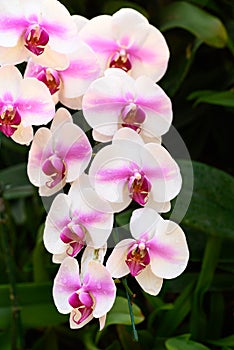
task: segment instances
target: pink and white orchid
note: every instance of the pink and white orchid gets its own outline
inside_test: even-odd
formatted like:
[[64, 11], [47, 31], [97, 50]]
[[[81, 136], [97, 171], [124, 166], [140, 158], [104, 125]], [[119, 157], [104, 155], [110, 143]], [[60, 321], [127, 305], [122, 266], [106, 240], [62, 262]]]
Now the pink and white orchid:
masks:
[[33, 137], [33, 130], [32, 125], [39, 125], [46, 124], [54, 117], [55, 107], [47, 88], [40, 82], [33, 78], [27, 78], [23, 79], [21, 74], [16, 67], [10, 65], [1, 67], [0, 68], [0, 79], [1, 83], [0, 90], [0, 131], [8, 137], [10, 137], [16, 142], [22, 144], [29, 144]]
[[164, 278], [168, 279], [175, 278], [183, 272], [187, 265], [189, 253], [185, 236], [179, 225], [174, 222], [162, 219], [157, 212], [150, 208], [142, 208], [133, 211], [130, 221], [130, 230], [133, 238], [125, 239], [119, 242], [115, 247], [107, 261], [106, 266], [114, 278], [120, 278], [130, 273], [138, 282], [144, 291], [152, 295], [157, 295], [161, 288]]
[[82, 327], [94, 318], [99, 318], [100, 330], [104, 328], [106, 316], [107, 312], [112, 308], [116, 295], [116, 288], [110, 274], [104, 266], [100, 262], [93, 260], [88, 263], [87, 270], [82, 279], [80, 277], [79, 265], [76, 259], [68, 256], [62, 263], [56, 276], [54, 281], [53, 292], [53, 296], [55, 304], [59, 312], [65, 314], [70, 313], [70, 326], [73, 330]]
[[115, 132], [122, 127], [128, 127], [140, 133], [143, 138], [145, 136], [153, 140], [167, 132], [171, 124], [172, 118], [172, 108], [170, 99], [160, 87], [154, 83], [152, 79], [146, 76], [140, 76], [135, 80], [122, 70], [112, 68], [105, 71], [105, 76], [93, 81], [84, 96], [82, 106], [84, 116], [89, 124], [94, 129], [93, 134], [94, 139], [98, 141], [105, 142], [111, 140]]
[[90, 167], [89, 172], [90, 180], [99, 196], [110, 203], [114, 211], [118, 212], [127, 207], [130, 203], [132, 199], [143, 206], [148, 206], [153, 207], [160, 212], [165, 212], [170, 210], [170, 200], [174, 198], [179, 192], [181, 187], [181, 177], [179, 167], [165, 148], [159, 144], [153, 143], [144, 144], [142, 138], [134, 131], [128, 128], [124, 128], [117, 131], [113, 139], [112, 144], [104, 147], [97, 153]]
[[88, 175], [83, 174], [77, 181], [73, 182], [68, 195], [61, 193], [56, 196], [51, 206], [46, 220], [44, 234], [44, 243], [47, 250], [53, 254], [53, 262], [60, 263], [68, 255], [73, 257], [77, 255], [84, 246], [87, 245], [94, 250], [102, 247], [105, 245], [113, 227], [113, 214], [107, 212], [110, 211], [108, 203], [102, 201], [91, 187], [85, 184], [86, 180], [82, 179]]
[[56, 113], [50, 129], [46, 128], [40, 128], [35, 135], [29, 152], [28, 165], [28, 173], [29, 179], [35, 186], [39, 187], [39, 194], [42, 196], [49, 196], [59, 191], [67, 183], [73, 182], [75, 180], [84, 172], [91, 158], [92, 150], [88, 139], [82, 129], [73, 123], [70, 113], [65, 108], [60, 108]]
[[168, 47], [164, 38], [160, 31], [153, 26], [149, 24], [148, 20], [141, 14], [135, 10], [130, 8], [122, 8], [111, 16], [107, 15], [98, 16], [90, 20], [81, 30], [79, 34], [82, 39], [98, 54], [103, 71], [109, 68], [120, 68], [132, 75], [135, 78], [141, 75], [147, 75], [157, 82], [164, 74], [167, 67], [169, 56], [169, 52]]
[[[55, 104], [59, 101], [68, 108], [77, 109], [81, 109], [81, 102], [83, 96], [91, 82], [98, 78], [100, 75], [100, 66], [95, 54], [91, 48], [77, 37], [75, 44], [74, 42], [73, 52], [66, 55], [69, 61], [68, 67], [64, 69], [54, 69], [50, 66], [44, 66], [37, 64], [30, 58], [25, 71], [25, 77], [34, 77], [41, 81], [49, 88], [50, 92], [53, 97]], [[85, 18], [80, 16], [71, 16], [77, 24], [77, 31], [80, 30], [80, 26], [82, 26], [89, 21]]]
[[10, 0], [2, 0], [0, 6], [1, 17], [0, 18], [0, 64], [16, 64], [28, 60], [31, 56], [35, 62], [46, 66], [50, 66], [56, 69], [63, 69], [67, 67], [69, 62], [66, 54], [73, 51], [73, 44], [77, 33], [77, 29], [76, 25], [68, 11], [58, 0]]

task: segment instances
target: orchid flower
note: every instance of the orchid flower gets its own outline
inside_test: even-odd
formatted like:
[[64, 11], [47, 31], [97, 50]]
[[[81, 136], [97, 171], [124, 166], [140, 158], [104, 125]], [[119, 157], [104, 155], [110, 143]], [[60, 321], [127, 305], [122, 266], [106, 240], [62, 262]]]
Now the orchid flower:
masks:
[[47, 250], [53, 254], [53, 262], [60, 263], [67, 256], [76, 256], [86, 244], [87, 245], [94, 250], [102, 247], [107, 241], [113, 227], [113, 214], [108, 212], [108, 203], [102, 201], [91, 187], [85, 184], [86, 180], [82, 179], [88, 175], [83, 174], [77, 181], [73, 182], [69, 191], [68, 195], [61, 193], [56, 196], [52, 204], [46, 219], [44, 234], [44, 243]]
[[[91, 82], [98, 78], [100, 75], [100, 67], [96, 56], [91, 48], [77, 37], [77, 39], [72, 53], [66, 54], [69, 61], [68, 67], [65, 69], [54, 69], [50, 66], [44, 66], [37, 64], [30, 58], [25, 71], [25, 77], [34, 77], [41, 81], [49, 88], [50, 92], [53, 97], [55, 104], [59, 101], [68, 108], [77, 109], [81, 109], [81, 102], [83, 96]], [[77, 31], [80, 30], [80, 26], [89, 21], [85, 18], [80, 16], [71, 16], [76, 19], [77, 27]]]
[[66, 54], [73, 52], [73, 44], [77, 33], [77, 29], [76, 25], [68, 11], [58, 0], [9, 0], [2, 0], [0, 7], [1, 12], [0, 23], [0, 64], [17, 64], [28, 60], [31, 56], [35, 62], [46, 66], [50, 66], [56, 69], [63, 69], [67, 67], [69, 62]]
[[8, 137], [10, 137], [16, 142], [22, 144], [29, 144], [33, 137], [33, 130], [32, 125], [39, 125], [46, 124], [54, 117], [55, 107], [52, 99], [46, 87], [40, 82], [33, 78], [27, 78], [23, 79], [21, 74], [16, 67], [10, 65], [6, 66], [0, 67], [0, 79], [1, 83], [0, 92], [0, 131]]
[[141, 75], [146, 75], [157, 81], [163, 76], [166, 70], [169, 57], [169, 52], [168, 47], [164, 38], [160, 31], [153, 26], [149, 24], [148, 20], [141, 14], [134, 9], [126, 8], [122, 8], [111, 16], [109, 15], [103, 15], [95, 17], [88, 22], [81, 30], [79, 35], [97, 54], [104, 72], [107, 68], [120, 68], [132, 75], [135, 78]]
[[122, 127], [128, 127], [141, 134], [143, 138], [145, 136], [153, 140], [167, 132], [170, 126], [172, 119], [172, 108], [170, 99], [165, 93], [151, 78], [144, 76], [140, 76], [135, 80], [122, 70], [112, 68], [105, 71], [105, 76], [94, 81], [89, 87], [84, 96], [82, 105], [84, 116], [89, 124], [94, 129], [93, 134], [94, 139], [98, 141], [105, 142], [111, 140], [115, 132]]
[[112, 144], [104, 147], [97, 153], [90, 167], [89, 172], [90, 180], [99, 196], [110, 203], [115, 212], [119, 212], [128, 206], [132, 200], [143, 206], [148, 206], [153, 207], [160, 212], [165, 212], [170, 210], [170, 205], [169, 201], [175, 197], [179, 192], [181, 187], [181, 177], [179, 167], [165, 148], [159, 144], [153, 143], [144, 144], [142, 139], [134, 130], [127, 128], [122, 128], [117, 131], [113, 139]]
[[62, 263], [56, 276], [54, 281], [53, 292], [53, 296], [55, 304], [59, 312], [65, 314], [70, 313], [70, 327], [73, 329], [81, 328], [91, 320], [94, 318], [99, 318], [100, 330], [104, 328], [106, 316], [107, 312], [111, 309], [115, 300], [116, 292], [116, 288], [110, 274], [104, 266], [100, 262], [93, 260], [88, 263], [87, 270], [82, 279], [80, 277], [79, 265], [77, 259], [68, 256]]
[[35, 135], [29, 152], [28, 165], [28, 173], [29, 179], [33, 185], [39, 187], [39, 194], [42, 196], [49, 196], [59, 191], [67, 183], [73, 182], [75, 180], [83, 173], [91, 158], [92, 149], [87, 137], [80, 127], [74, 124], [73, 124], [71, 115], [66, 109], [60, 108], [56, 113], [50, 129], [46, 128], [40, 128]]
[[152, 295], [157, 295], [161, 289], [164, 278], [169, 279], [174, 278], [181, 274], [186, 267], [189, 257], [189, 253], [185, 236], [179, 225], [174, 222], [167, 220], [163, 220], [158, 213], [151, 208], [141, 208], [133, 211], [130, 221], [130, 231], [133, 238], [125, 239], [121, 241], [116, 245], [108, 259], [106, 265], [108, 270], [114, 278], [120, 278], [130, 273], [138, 282], [144, 291]]

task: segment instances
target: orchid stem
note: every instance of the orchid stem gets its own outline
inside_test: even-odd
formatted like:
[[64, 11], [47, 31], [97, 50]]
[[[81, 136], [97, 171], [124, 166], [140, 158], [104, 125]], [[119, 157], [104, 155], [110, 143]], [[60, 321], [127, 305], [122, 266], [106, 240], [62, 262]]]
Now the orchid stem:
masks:
[[7, 228], [7, 216], [5, 212], [5, 207], [1, 198], [0, 213], [0, 232], [2, 244], [4, 259], [5, 257], [6, 270], [8, 278], [9, 284], [9, 295], [11, 303], [12, 309], [12, 337], [11, 350], [24, 350], [24, 343], [23, 332], [20, 314], [20, 309], [18, 304], [16, 283], [15, 276], [15, 266], [10, 246], [9, 235]]
[[133, 337], [134, 341], [138, 341], [138, 334], [135, 325], [134, 317], [130, 295], [133, 296], [134, 296], [134, 294], [130, 289], [128, 286], [126, 277], [124, 277], [123, 279], [122, 277], [122, 282], [125, 288], [126, 294], [127, 297], [129, 310], [131, 321], [133, 333]]

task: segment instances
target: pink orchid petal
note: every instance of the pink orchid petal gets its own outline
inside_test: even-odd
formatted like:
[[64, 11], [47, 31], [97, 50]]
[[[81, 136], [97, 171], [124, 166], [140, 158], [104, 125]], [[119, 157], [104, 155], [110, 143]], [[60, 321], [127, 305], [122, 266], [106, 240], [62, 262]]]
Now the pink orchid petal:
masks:
[[147, 234], [148, 240], [155, 232], [155, 228], [159, 222], [163, 220], [159, 214], [154, 210], [150, 208], [141, 208], [133, 211], [132, 214], [130, 221], [130, 230], [132, 235], [135, 239], [139, 239], [142, 234]]
[[107, 244], [106, 244], [102, 247], [98, 249], [94, 249], [93, 247], [87, 246], [86, 247], [82, 255], [81, 262], [81, 278], [83, 278], [88, 272], [89, 266], [89, 262], [93, 260], [95, 260], [102, 264], [103, 264], [104, 259], [107, 249]]
[[149, 25], [148, 30], [148, 34], [141, 47], [137, 46], [132, 48], [132, 53], [134, 57], [132, 64], [134, 68], [130, 74], [135, 78], [143, 74], [148, 76], [157, 82], [164, 75], [167, 68], [168, 61], [169, 57], [169, 52], [167, 44], [162, 34], [158, 29], [151, 25]]
[[19, 0], [13, 0], [9, 2], [7, 1], [2, 1], [0, 5], [0, 11], [1, 15], [0, 22], [0, 45], [8, 47], [15, 46], [18, 40], [24, 29], [27, 22], [23, 17], [22, 7]]
[[151, 267], [154, 274], [162, 278], [172, 278], [176, 277], [182, 273], [186, 267], [188, 262], [189, 254], [188, 248], [185, 236], [183, 230], [179, 226], [179, 225], [171, 221], [162, 221], [158, 224], [155, 237], [151, 239], [153, 243], [149, 242], [151, 263]]
[[150, 180], [152, 185], [152, 193], [153, 199], [157, 202], [165, 202], [169, 201], [176, 196], [179, 192], [181, 188], [182, 181], [181, 177], [180, 170], [177, 164], [173, 159], [167, 150], [161, 146], [153, 143], [145, 144], [145, 150], [149, 152], [144, 154], [144, 164], [150, 164], [146, 159], [147, 157], [151, 158], [152, 155], [155, 160], [155, 167], [149, 168], [144, 167], [144, 171]]
[[55, 198], [51, 206], [48, 214], [46, 219], [44, 233], [43, 238], [44, 244], [46, 248], [50, 253], [55, 254], [59, 254], [63, 253], [67, 246], [61, 241], [60, 236], [61, 232], [66, 225], [70, 222], [70, 198], [66, 195], [60, 192]]
[[72, 308], [68, 301], [69, 297], [81, 287], [79, 275], [79, 266], [77, 260], [70, 257], [66, 257], [62, 263], [54, 280], [53, 292], [53, 296], [55, 304], [59, 312], [65, 314], [71, 312]]
[[60, 70], [65, 69], [68, 67], [69, 63], [69, 59], [67, 55], [63, 53], [54, 51], [48, 46], [46, 46], [44, 51], [42, 55], [38, 56], [34, 55], [35, 54], [30, 54], [31, 59], [37, 64], [41, 65], [42, 66], [49, 67], [56, 70]]
[[21, 93], [21, 88], [22, 76], [20, 72], [16, 67], [11, 65], [6, 65], [8, 66], [4, 66], [0, 67], [0, 78], [2, 82], [4, 82], [5, 83], [0, 85], [0, 99], [1, 103], [9, 104], [13, 104], [18, 97]]
[[86, 25], [84, 25], [79, 33], [80, 38], [89, 45], [98, 56], [100, 60], [101, 68], [104, 71], [107, 67], [108, 60], [111, 53], [115, 51], [118, 47], [118, 46], [110, 34], [112, 30], [112, 20], [111, 16], [107, 15], [101, 15], [91, 19]]
[[95, 305], [93, 311], [93, 316], [96, 318], [102, 317], [110, 310], [114, 303], [116, 294], [116, 288], [114, 283], [108, 270], [103, 265], [96, 261], [90, 261], [88, 268], [89, 272], [89, 279], [88, 283], [86, 287], [93, 296], [95, 300]]
[[82, 16], [78, 15], [72, 15], [72, 19], [76, 25], [77, 30], [78, 34], [80, 31], [84, 26], [84, 25], [88, 23], [89, 21], [88, 19]]
[[[77, 210], [79, 222], [84, 226], [87, 231], [86, 241], [88, 245], [96, 249], [102, 247], [106, 242], [112, 230], [113, 224], [113, 215], [111, 207], [109, 204], [100, 199], [93, 189], [88, 188], [78, 191], [74, 188], [74, 182], [68, 196], [72, 196], [72, 209]], [[72, 195], [75, 191], [75, 196]]]
[[155, 210], [159, 213], [165, 213], [171, 210], [171, 204], [168, 200], [168, 202], [156, 202], [153, 198], [151, 194], [150, 193], [148, 201], [145, 206], [145, 207], [154, 209]]
[[55, 147], [58, 155], [63, 159], [66, 165], [67, 172], [66, 175], [66, 181], [69, 182], [73, 181], [80, 176], [87, 166], [91, 158], [91, 146], [86, 135], [84, 133], [77, 125], [73, 124], [65, 123], [59, 130], [59, 139], [58, 139]]
[[[41, 167], [45, 157], [50, 155], [52, 151], [51, 144], [51, 132], [49, 129], [45, 128], [40, 128], [36, 133], [34, 137], [34, 139], [29, 152], [27, 171], [30, 182], [35, 186], [42, 186], [47, 180], [47, 176], [42, 172]], [[44, 148], [46, 144], [46, 151]]]
[[106, 263], [106, 267], [112, 276], [112, 277], [116, 278], [120, 278], [128, 274], [129, 272], [129, 268], [125, 261], [130, 247], [134, 244], [135, 240], [133, 239], [124, 239], [118, 243], [112, 251]]
[[40, 23], [49, 33], [50, 37], [50, 41], [49, 45], [53, 50], [64, 53], [72, 52], [72, 46], [73, 42], [72, 41], [75, 37], [77, 33], [77, 28], [75, 23], [72, 17], [64, 5], [58, 1], [53, 0], [51, 1], [44, 1], [40, 9], [42, 15], [42, 19]]
[[149, 24], [146, 18], [141, 14], [135, 10], [130, 8], [123, 8], [113, 14], [112, 19], [112, 34], [116, 41], [118, 41], [120, 45], [128, 48], [131, 47], [132, 43], [139, 46], [143, 44], [147, 36], [147, 31]]
[[62, 262], [67, 256], [66, 252], [59, 254], [53, 254], [52, 258], [52, 262], [57, 264], [61, 264]]
[[28, 50], [24, 47], [22, 38], [20, 37], [18, 40], [18, 41], [15, 46], [11, 47], [8, 47], [0, 46], [0, 64], [2, 65], [11, 64], [15, 65], [27, 60], [28, 56]]
[[84, 96], [80, 96], [76, 98], [65, 98], [63, 94], [63, 90], [61, 90], [61, 94], [59, 91], [59, 97], [56, 103], [58, 102], [58, 100], [65, 106], [71, 109], [75, 109], [73, 110], [80, 109], [78, 110], [82, 109], [82, 97]]
[[[129, 148], [131, 143], [133, 148], [138, 147], [138, 153], [140, 148], [141, 150], [143, 146], [144, 146], [144, 142], [140, 135], [139, 136], [136, 132], [129, 128], [123, 128], [119, 130], [116, 132], [113, 138], [113, 144], [120, 141], [121, 140], [129, 141]], [[136, 146], [134, 146], [133, 142], [134, 142], [142, 147]]]
[[19, 113], [21, 114], [22, 119], [22, 123], [24, 126], [33, 125], [39, 125], [46, 124], [54, 117], [55, 111], [55, 107], [53, 101], [49, 92], [46, 86], [41, 82], [34, 78], [25, 78], [21, 83], [21, 87], [22, 91], [21, 95], [17, 102], [18, 106]]
[[[111, 136], [107, 136], [106, 134], [102, 134], [101, 130], [93, 130], [92, 132], [92, 136], [94, 140], [99, 142], [106, 143], [110, 141], [111, 141], [112, 137], [112, 133], [111, 132]], [[109, 128], [108, 129], [109, 131]]]
[[32, 126], [24, 127], [21, 125], [20, 124], [14, 133], [11, 137], [14, 141], [20, 144], [25, 145], [29, 145], [33, 138], [33, 130]]
[[160, 291], [163, 283], [163, 279], [159, 277], [158, 277], [152, 272], [151, 267], [149, 264], [144, 270], [142, 270], [140, 274], [135, 277], [137, 281], [143, 290], [147, 293], [151, 295], [157, 295]]
[[153, 135], [158, 136], [162, 135], [167, 132], [171, 124], [172, 120], [172, 109], [171, 102], [169, 98], [165, 93], [159, 86], [155, 84], [153, 80], [145, 76], [141, 76], [136, 80], [135, 87], [137, 93], [137, 97], [135, 103], [141, 107], [145, 112], [147, 116], [143, 126], [144, 130], [151, 132]]
[[74, 53], [69, 54], [69, 58], [70, 62], [68, 68], [59, 72], [63, 82], [63, 90], [62, 95], [66, 98], [76, 98], [84, 94], [91, 82], [98, 78], [100, 74], [100, 69], [98, 61], [96, 56], [94, 52], [85, 43], [79, 42], [77, 49]]
[[[84, 116], [89, 124], [95, 129], [97, 128], [100, 133], [100, 127], [107, 126], [107, 135], [112, 134], [117, 130], [119, 122], [119, 118], [122, 109], [125, 105], [126, 101], [123, 95], [122, 81], [117, 77], [112, 77], [110, 80], [108, 77], [104, 77], [98, 79], [91, 84], [83, 98], [82, 105]], [[108, 132], [108, 127], [112, 130]]]
[[106, 315], [105, 315], [99, 318], [99, 329], [100, 331], [104, 328], [106, 320]]
[[72, 119], [71, 115], [68, 111], [67, 109], [63, 108], [59, 108], [56, 112], [52, 122], [51, 127], [50, 129], [53, 134], [58, 128], [59, 128], [66, 123], [72, 123], [73, 120]]

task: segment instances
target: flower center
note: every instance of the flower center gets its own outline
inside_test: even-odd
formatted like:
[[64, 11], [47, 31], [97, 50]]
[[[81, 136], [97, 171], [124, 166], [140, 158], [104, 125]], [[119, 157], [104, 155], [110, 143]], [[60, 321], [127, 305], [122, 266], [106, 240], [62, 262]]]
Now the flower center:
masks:
[[0, 131], [2, 131], [7, 137], [12, 136], [17, 129], [19, 125], [21, 122], [21, 117], [17, 110], [11, 105], [9, 105], [5, 107], [3, 112], [0, 116]]
[[132, 276], [137, 276], [150, 262], [150, 258], [145, 242], [141, 241], [141, 242], [134, 244], [132, 248], [128, 251], [127, 257], [125, 261], [129, 268]]
[[50, 179], [46, 184], [47, 187], [52, 188], [54, 187], [60, 182], [64, 179], [66, 171], [66, 167], [64, 161], [56, 155], [53, 155], [44, 161], [44, 162], [42, 166], [42, 170], [46, 175], [50, 177]]
[[60, 235], [60, 239], [66, 244], [68, 245], [68, 247], [66, 251], [67, 255], [71, 256], [73, 257], [77, 255], [84, 246], [84, 239], [86, 231], [86, 230], [81, 224], [77, 223], [70, 222], [66, 227], [64, 227]]
[[139, 133], [140, 133], [141, 129], [141, 125], [144, 121], [146, 117], [146, 116], [143, 110], [134, 103], [130, 103], [130, 104], [124, 107], [121, 112], [122, 119], [123, 121], [122, 126], [124, 127], [128, 127]]
[[130, 197], [139, 204], [144, 206], [147, 203], [150, 190], [151, 190], [151, 184], [150, 182], [142, 171], [135, 170], [133, 175], [129, 178], [128, 186], [129, 192]]
[[49, 35], [46, 30], [45, 30], [38, 25], [39, 24], [34, 24], [29, 27], [25, 33], [24, 37], [25, 43], [25, 47], [34, 54], [38, 56], [42, 54], [44, 52], [45, 48], [45, 47], [49, 41]]
[[116, 52], [110, 57], [109, 64], [109, 68], [119, 68], [125, 71], [126, 72], [130, 71], [132, 67], [132, 65], [129, 59], [129, 55], [127, 54], [126, 50], [122, 48], [121, 50]]
[[[86, 291], [81, 287], [79, 290], [71, 295], [68, 300], [69, 304], [74, 308], [73, 313], [73, 321], [78, 324], [82, 323], [93, 311], [94, 304], [94, 300], [91, 294], [92, 293], [90, 293]], [[77, 313], [76, 311], [80, 312], [78, 313], [79, 317], [77, 320]]]
[[42, 70], [37, 74], [36, 78], [41, 81], [47, 86], [50, 91], [51, 95], [55, 94], [60, 88], [61, 80], [57, 71], [50, 68], [42, 68]]

